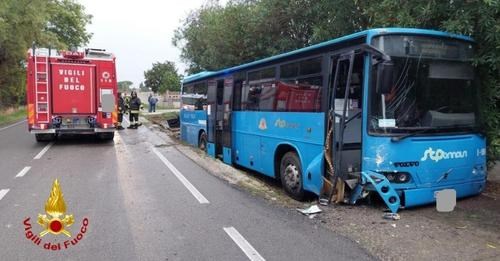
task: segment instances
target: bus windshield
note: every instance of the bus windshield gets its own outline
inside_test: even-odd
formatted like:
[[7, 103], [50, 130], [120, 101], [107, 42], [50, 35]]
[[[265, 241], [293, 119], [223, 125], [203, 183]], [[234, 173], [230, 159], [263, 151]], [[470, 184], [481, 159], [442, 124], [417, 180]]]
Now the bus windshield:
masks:
[[[477, 123], [478, 109], [477, 88], [472, 64], [473, 52], [473, 45], [465, 41], [442, 38], [419, 36], [397, 35], [388, 35], [374, 38], [373, 45], [391, 56], [394, 66], [393, 84], [388, 93], [381, 94], [372, 89], [370, 96], [370, 131], [377, 133], [409, 133], [425, 130], [439, 130], [439, 132], [456, 132], [469, 131], [475, 128]], [[371, 76], [376, 78], [376, 71]]]

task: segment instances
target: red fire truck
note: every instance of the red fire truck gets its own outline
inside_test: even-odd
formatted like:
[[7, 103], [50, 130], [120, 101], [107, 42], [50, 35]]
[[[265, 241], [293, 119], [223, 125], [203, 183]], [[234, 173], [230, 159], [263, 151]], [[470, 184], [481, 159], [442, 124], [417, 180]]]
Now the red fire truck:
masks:
[[112, 140], [114, 136], [115, 126], [117, 118], [117, 88], [115, 58], [113, 54], [100, 49], [87, 49], [83, 52], [75, 51], [57, 51], [41, 48], [32, 48], [28, 51], [27, 66], [27, 89], [28, 123], [29, 131], [35, 135], [37, 141], [51, 141], [59, 134], [69, 133], [78, 134], [94, 134], [104, 140]]

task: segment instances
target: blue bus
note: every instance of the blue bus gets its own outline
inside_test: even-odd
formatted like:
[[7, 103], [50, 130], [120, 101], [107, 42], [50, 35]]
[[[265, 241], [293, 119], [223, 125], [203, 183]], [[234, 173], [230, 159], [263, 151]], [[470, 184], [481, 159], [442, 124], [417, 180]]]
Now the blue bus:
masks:
[[195, 74], [184, 79], [182, 88], [181, 139], [205, 150], [210, 156], [219, 158], [225, 163], [243, 167], [280, 180], [286, 193], [300, 201], [308, 191], [318, 195], [321, 202], [341, 202], [354, 204], [357, 200], [377, 192], [393, 214], [401, 208], [433, 203], [440, 191], [449, 190], [457, 199], [478, 194], [484, 189], [486, 178], [486, 148], [485, 137], [480, 130], [478, 106], [478, 83], [472, 63], [475, 43], [470, 37], [432, 30], [400, 28], [383, 28], [363, 31], [286, 53], [218, 71]]

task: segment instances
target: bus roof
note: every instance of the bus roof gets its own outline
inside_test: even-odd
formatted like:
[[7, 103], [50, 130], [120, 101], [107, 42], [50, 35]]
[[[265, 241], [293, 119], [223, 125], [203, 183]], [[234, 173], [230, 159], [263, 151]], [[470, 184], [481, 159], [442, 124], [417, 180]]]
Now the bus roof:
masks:
[[345, 36], [327, 41], [281, 54], [244, 64], [216, 71], [205, 71], [185, 77], [183, 81], [184, 84], [194, 82], [205, 79], [218, 76], [229, 74], [252, 67], [296, 55], [315, 50], [360, 37], [366, 36], [368, 42], [373, 37], [377, 35], [402, 33], [409, 34], [422, 34], [435, 36], [455, 38], [467, 41], [474, 41], [471, 37], [440, 31], [424, 29], [404, 28], [378, 28], [374, 29], [370, 29]]

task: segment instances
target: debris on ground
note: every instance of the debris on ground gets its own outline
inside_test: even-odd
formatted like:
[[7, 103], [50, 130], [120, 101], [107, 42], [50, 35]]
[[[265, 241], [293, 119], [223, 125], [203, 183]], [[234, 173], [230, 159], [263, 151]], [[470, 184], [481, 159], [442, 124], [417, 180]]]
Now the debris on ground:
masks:
[[308, 216], [309, 218], [310, 219], [314, 219], [317, 215], [318, 214], [312, 214]]
[[301, 209], [297, 208], [297, 211], [301, 212], [303, 214], [308, 216], [311, 215], [316, 214], [322, 212], [322, 210], [316, 205], [311, 205], [309, 208], [305, 209]]
[[179, 117], [177, 117], [175, 118], [167, 119], [166, 121], [167, 125], [170, 129], [179, 128], [180, 126], [180, 122]]
[[396, 213], [385, 213], [383, 216], [384, 219], [393, 220], [400, 220], [400, 215]]

